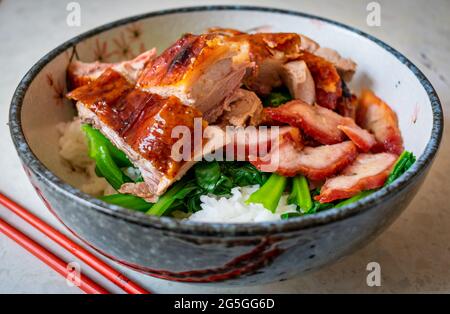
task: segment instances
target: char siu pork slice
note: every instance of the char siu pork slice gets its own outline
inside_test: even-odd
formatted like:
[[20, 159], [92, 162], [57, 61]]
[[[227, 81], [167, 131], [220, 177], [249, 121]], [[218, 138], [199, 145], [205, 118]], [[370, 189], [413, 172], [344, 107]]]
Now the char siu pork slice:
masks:
[[186, 105], [194, 107], [200, 111], [207, 122], [214, 122], [223, 112], [225, 100], [239, 88], [247, 69], [251, 65], [248, 61], [248, 47], [240, 43], [231, 43], [223, 36], [215, 34], [208, 34], [198, 35], [186, 34], [154, 60], [148, 64], [138, 81], [138, 87], [145, 91], [165, 97], [170, 96], [176, 96]]
[[241, 127], [249, 125], [255, 126], [260, 123], [262, 114], [263, 106], [260, 99], [254, 92], [243, 89], [239, 89], [226, 101], [225, 110], [222, 117], [220, 118], [221, 122], [220, 124], [224, 126], [230, 125], [238, 127]]
[[376, 144], [376, 140], [374, 136], [366, 130], [361, 128], [354, 123], [353, 120], [345, 119], [344, 124], [338, 126], [338, 129], [342, 131], [362, 152], [369, 152]]
[[344, 133], [336, 127], [342, 124], [342, 117], [336, 113], [323, 107], [316, 105], [311, 105], [299, 100], [294, 100], [275, 108], [265, 108], [264, 113], [276, 121], [287, 123], [293, 126], [298, 127], [306, 134], [319, 142], [323, 144], [335, 144], [344, 141], [345, 137]]
[[357, 156], [357, 148], [351, 141], [343, 142], [338, 144], [313, 147], [302, 147], [290, 140], [283, 139], [278, 146], [273, 147], [268, 155], [251, 162], [259, 169], [266, 172], [275, 172], [281, 175], [290, 177], [302, 174], [312, 180], [319, 181], [336, 174], [352, 162]]
[[202, 113], [194, 107], [187, 106], [174, 96], [164, 97], [137, 89], [120, 73], [110, 67], [96, 80], [69, 93], [68, 97], [77, 101], [77, 107], [79, 115], [83, 122], [91, 124], [102, 132], [109, 140], [126, 154], [136, 167], [140, 170], [145, 183], [134, 184], [127, 184], [122, 190], [144, 197], [149, 201], [155, 201], [172, 183], [180, 178], [193, 164], [198, 159], [198, 155], [206, 154], [225, 144], [224, 132], [217, 127], [213, 127], [214, 133], [207, 139], [200, 139], [200, 148], [195, 145], [184, 146], [191, 149], [182, 153], [186, 158], [177, 157], [172, 150], [173, 146], [182, 140], [172, 134], [176, 127], [182, 127], [190, 131], [188, 138], [181, 139], [193, 144], [194, 130], [196, 123], [200, 131], [206, 129], [207, 123], [201, 119]]
[[361, 191], [375, 189], [382, 187], [387, 179], [397, 158], [396, 155], [388, 153], [380, 153], [378, 154], [360, 154], [357, 158], [354, 163], [349, 166], [338, 176], [327, 180], [321, 189], [320, 195], [316, 196], [316, 200], [322, 203], [332, 202], [336, 200], [349, 198], [357, 194]]
[[357, 112], [357, 124], [373, 133], [378, 143], [375, 147], [376, 152], [381, 152], [386, 151], [395, 154], [400, 155], [404, 149], [403, 146], [403, 141], [399, 127], [396, 113], [384, 102], [371, 91], [366, 90], [362, 93]]
[[371, 149], [375, 143], [373, 135], [358, 126], [352, 119], [341, 116], [333, 111], [317, 105], [309, 105], [299, 100], [294, 100], [276, 108], [268, 108], [264, 109], [264, 114], [274, 120], [290, 124], [292, 126], [298, 127], [307, 135], [320, 143], [329, 145], [339, 143], [345, 140], [346, 136], [352, 140], [362, 151], [367, 151]]
[[126, 76], [129, 81], [133, 83], [136, 82], [142, 71], [149, 62], [155, 58], [156, 54], [156, 49], [152, 49], [141, 54], [134, 59], [117, 63], [103, 63], [98, 61], [90, 63], [83, 62], [76, 60], [72, 61], [69, 65], [67, 72], [70, 88], [74, 89], [87, 84], [98, 78], [107, 68], [112, 68]]
[[233, 155], [236, 161], [255, 161], [259, 158], [263, 157], [270, 153], [272, 148], [277, 146], [284, 141], [290, 141], [296, 148], [301, 149], [303, 145], [302, 137], [300, 132], [297, 128], [288, 126], [280, 127], [265, 127], [253, 128], [249, 127], [245, 128], [235, 128], [232, 133], [230, 145], [233, 145]]

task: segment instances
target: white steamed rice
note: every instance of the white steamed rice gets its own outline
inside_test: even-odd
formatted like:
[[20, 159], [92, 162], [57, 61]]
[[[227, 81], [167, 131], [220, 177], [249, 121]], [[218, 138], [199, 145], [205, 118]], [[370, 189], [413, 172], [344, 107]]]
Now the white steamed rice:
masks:
[[231, 197], [220, 197], [204, 195], [200, 197], [202, 210], [196, 212], [189, 217], [188, 220], [202, 222], [216, 222], [239, 223], [259, 222], [280, 220], [280, 214], [291, 212], [296, 212], [296, 206], [287, 204], [288, 195], [283, 195], [280, 200], [277, 209], [275, 213], [270, 212], [260, 204], [245, 204], [245, 200], [254, 192], [259, 188], [259, 184], [254, 186], [240, 187], [233, 188], [231, 191]]
[[[191, 215], [187, 220], [201, 222], [240, 223], [271, 221], [281, 220], [280, 214], [297, 211], [295, 205], [291, 205], [287, 204], [287, 195], [283, 195], [278, 205], [276, 212], [273, 213], [266, 209], [260, 204], [252, 204], [246, 205], [245, 200], [255, 191], [259, 188], [259, 184], [254, 186], [240, 187], [236, 187], [231, 190], [232, 195], [228, 197], [219, 197], [212, 195], [203, 195], [200, 199], [202, 209]], [[81, 129], [81, 122], [76, 117], [73, 121], [66, 123], [62, 123], [57, 127], [61, 135], [59, 141], [60, 155], [73, 170], [75, 172], [83, 177], [83, 182], [78, 188], [84, 192], [95, 196], [99, 196], [117, 193], [104, 178], [98, 177], [95, 172], [95, 163], [88, 155], [88, 143]]]
[[81, 123], [79, 119], [75, 118], [73, 121], [65, 123], [61, 123], [57, 126], [60, 133], [59, 144], [59, 153], [62, 158], [75, 173], [82, 178], [82, 182], [78, 188], [88, 194], [95, 196], [101, 196], [116, 193], [107, 181], [103, 178], [98, 177], [95, 172], [95, 162], [88, 156], [88, 144], [84, 134], [81, 128]]

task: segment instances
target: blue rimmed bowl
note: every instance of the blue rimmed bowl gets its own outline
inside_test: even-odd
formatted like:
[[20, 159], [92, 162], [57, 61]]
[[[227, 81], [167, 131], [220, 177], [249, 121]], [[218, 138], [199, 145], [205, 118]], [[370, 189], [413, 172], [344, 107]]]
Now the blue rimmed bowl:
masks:
[[[388, 226], [408, 205], [424, 180], [439, 147], [443, 128], [443, 115], [439, 100], [431, 84], [418, 69], [403, 55], [379, 40], [360, 31], [333, 21], [297, 12], [257, 7], [229, 6], [183, 8], [149, 13], [128, 18], [99, 27], [58, 46], [34, 65], [21, 81], [12, 99], [9, 123], [12, 137], [18, 153], [31, 182], [49, 209], [75, 235], [106, 256], [144, 273], [161, 278], [190, 282], [212, 282], [225, 281], [230, 284], [252, 284], [281, 280], [330, 263], [364, 245]], [[268, 24], [276, 31], [295, 32], [302, 33], [358, 62], [358, 71], [350, 87], [356, 91], [364, 87], [371, 88], [394, 108], [397, 113], [406, 148], [418, 155], [418, 160], [408, 172], [391, 185], [352, 205], [286, 221], [245, 224], [211, 224], [181, 221], [166, 217], [153, 217], [105, 203], [82, 192], [78, 188], [80, 181], [61, 159], [58, 153], [58, 124], [72, 119], [75, 114], [73, 106], [64, 99], [66, 88], [66, 68], [73, 56], [85, 61], [99, 60], [109, 62], [130, 58], [142, 51], [155, 46], [161, 51], [182, 34], [188, 32], [198, 33], [210, 26], [230, 27], [245, 30]]]

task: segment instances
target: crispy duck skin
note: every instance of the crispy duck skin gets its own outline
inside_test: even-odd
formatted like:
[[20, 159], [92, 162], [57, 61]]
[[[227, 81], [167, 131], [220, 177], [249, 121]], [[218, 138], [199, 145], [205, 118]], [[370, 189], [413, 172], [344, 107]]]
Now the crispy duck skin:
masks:
[[356, 146], [350, 141], [332, 145], [326, 145], [315, 147], [302, 147], [291, 140], [284, 138], [279, 145], [273, 148], [269, 154], [252, 162], [252, 164], [262, 171], [271, 172], [275, 172], [280, 175], [291, 177], [301, 174], [312, 180], [317, 181], [323, 180], [338, 173], [353, 161], [358, 154]]
[[[189, 161], [177, 161], [172, 158], [172, 146], [178, 139], [172, 137], [172, 130], [177, 126], [187, 126], [190, 130], [193, 137], [194, 118], [202, 118], [201, 114], [196, 108], [184, 105], [175, 97], [163, 97], [136, 89], [122, 74], [110, 68], [105, 71], [98, 79], [69, 93], [68, 97], [77, 101], [78, 114], [84, 122], [95, 126], [120, 149], [124, 151], [133, 163], [139, 168], [148, 188], [147, 199], [151, 200], [162, 194], [172, 182], [181, 177], [193, 163]], [[205, 128], [207, 124], [203, 121], [200, 127]], [[191, 153], [194, 157], [193, 147]]]
[[343, 58], [338, 52], [330, 48], [320, 47], [313, 52], [313, 53], [318, 56], [323, 58], [335, 66], [340, 76], [344, 81], [349, 82], [353, 77], [356, 71], [357, 65], [353, 60], [347, 58]]
[[328, 203], [336, 200], [349, 198], [365, 190], [377, 189], [383, 186], [390, 173], [392, 168], [396, 161], [397, 157], [396, 155], [389, 153], [380, 153], [378, 154], [360, 154], [355, 161], [349, 166], [338, 176], [327, 180], [321, 189], [320, 195], [316, 196], [315, 199], [322, 203]]
[[89, 63], [75, 60], [70, 63], [67, 71], [67, 75], [70, 89], [74, 89], [90, 83], [96, 79], [108, 68], [112, 68], [126, 76], [129, 81], [133, 83], [136, 82], [142, 71], [149, 62], [154, 59], [156, 55], [156, 49], [152, 49], [141, 54], [134, 59], [116, 63], [104, 63], [97, 61]]
[[396, 113], [383, 101], [371, 91], [365, 89], [360, 99], [357, 114], [357, 123], [362, 127], [372, 132], [377, 140], [377, 145], [373, 148], [377, 152], [381, 152], [386, 151], [395, 154], [400, 155], [404, 149], [403, 146], [403, 141], [399, 127]]
[[228, 42], [224, 36], [213, 34], [198, 35], [186, 34], [154, 60], [148, 64], [138, 81], [138, 87], [148, 92], [158, 94], [165, 97], [170, 96], [176, 96], [185, 104], [197, 108], [208, 122], [213, 122], [222, 114], [224, 107], [224, 101], [239, 88], [247, 68], [251, 65], [248, 61], [245, 45]]
[[297, 59], [305, 62], [315, 82], [316, 94], [316, 102], [317, 104], [326, 108], [334, 110], [340, 97], [342, 96], [342, 92], [341, 79], [334, 65], [330, 62], [321, 57], [315, 55], [304, 50]]

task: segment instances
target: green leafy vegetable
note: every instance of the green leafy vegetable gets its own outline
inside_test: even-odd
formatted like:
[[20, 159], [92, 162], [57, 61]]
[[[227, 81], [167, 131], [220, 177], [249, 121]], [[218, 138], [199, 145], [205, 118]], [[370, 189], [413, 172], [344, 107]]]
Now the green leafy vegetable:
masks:
[[303, 214], [298, 212], [291, 212], [287, 213], [281, 214], [281, 219], [285, 220], [289, 219], [303, 216]]
[[351, 204], [364, 198], [375, 192], [374, 190], [370, 190], [368, 191], [363, 191], [352, 197], [348, 199], [344, 200], [340, 202], [333, 207], [338, 208]]
[[110, 149], [112, 145], [111, 142], [108, 146], [108, 140], [97, 130], [88, 125], [83, 125], [82, 128], [86, 135], [88, 140], [90, 158], [94, 159], [96, 163], [96, 173], [105, 178], [116, 190], [120, 188], [123, 183], [133, 181], [123, 173], [117, 164], [115, 158], [119, 158], [116, 151], [113, 156]]
[[90, 137], [95, 137], [98, 141], [103, 143], [107, 148], [112, 158], [119, 168], [126, 167], [133, 167], [133, 164], [129, 160], [123, 151], [119, 149], [114, 145], [98, 130], [89, 125], [85, 124], [82, 125], [82, 129], [85, 133], [89, 140]]
[[163, 195], [159, 199], [146, 213], [150, 215], [162, 216], [170, 209], [178, 208], [183, 205], [182, 201], [188, 194], [198, 188], [197, 184], [193, 180], [185, 181], [181, 180], [174, 185]]
[[403, 174], [415, 163], [416, 159], [416, 158], [413, 153], [405, 150], [399, 157], [395, 164], [393, 169], [386, 182], [385, 185], [386, 186], [390, 184], [400, 177]]
[[297, 205], [299, 208], [301, 213], [305, 214], [309, 212], [313, 207], [311, 196], [308, 183], [307, 178], [301, 175], [293, 178], [292, 189], [291, 193], [288, 199], [288, 203]]
[[193, 213], [198, 211], [201, 210], [201, 205], [200, 196], [204, 195], [205, 193], [202, 189], [198, 189], [193, 191], [186, 197], [184, 201], [188, 212]]
[[226, 195], [230, 194], [231, 189], [235, 186], [233, 178], [229, 177], [222, 167], [220, 165], [218, 161], [213, 161], [211, 162], [204, 162], [198, 163], [195, 167], [195, 173], [196, 181], [200, 188], [204, 190], [208, 193], [219, 195]]
[[321, 203], [317, 201], [315, 201], [313, 202], [313, 206], [311, 209], [308, 213], [309, 214], [311, 214], [319, 212], [330, 209], [334, 207], [334, 204], [332, 203]]
[[197, 163], [194, 169], [196, 181], [198, 185], [204, 192], [220, 196], [223, 195], [228, 195], [231, 193], [231, 189], [236, 186], [243, 186], [259, 184], [262, 185], [266, 180], [266, 174], [262, 173], [252, 165], [246, 162], [242, 163], [238, 162], [220, 162], [216, 161], [208, 162], [203, 162]]
[[108, 203], [121, 206], [127, 208], [139, 211], [145, 212], [149, 210], [153, 204], [147, 202], [143, 199], [139, 197], [133, 195], [125, 194], [112, 194], [114, 195], [109, 195], [100, 197], [100, 199]]
[[267, 181], [268, 177], [267, 173], [264, 173], [260, 171], [253, 165], [247, 162], [221, 162], [222, 170], [227, 176], [231, 178], [236, 186], [244, 186], [253, 185], [257, 184], [262, 185]]
[[263, 103], [264, 107], [277, 107], [293, 99], [289, 92], [286, 88], [283, 88], [276, 91], [272, 91], [268, 96], [263, 99]]
[[274, 173], [273, 173], [265, 183], [246, 200], [246, 204], [254, 203], [261, 204], [267, 209], [271, 211], [271, 212], [275, 212], [278, 205], [280, 199], [286, 187], [287, 183], [287, 178]]

